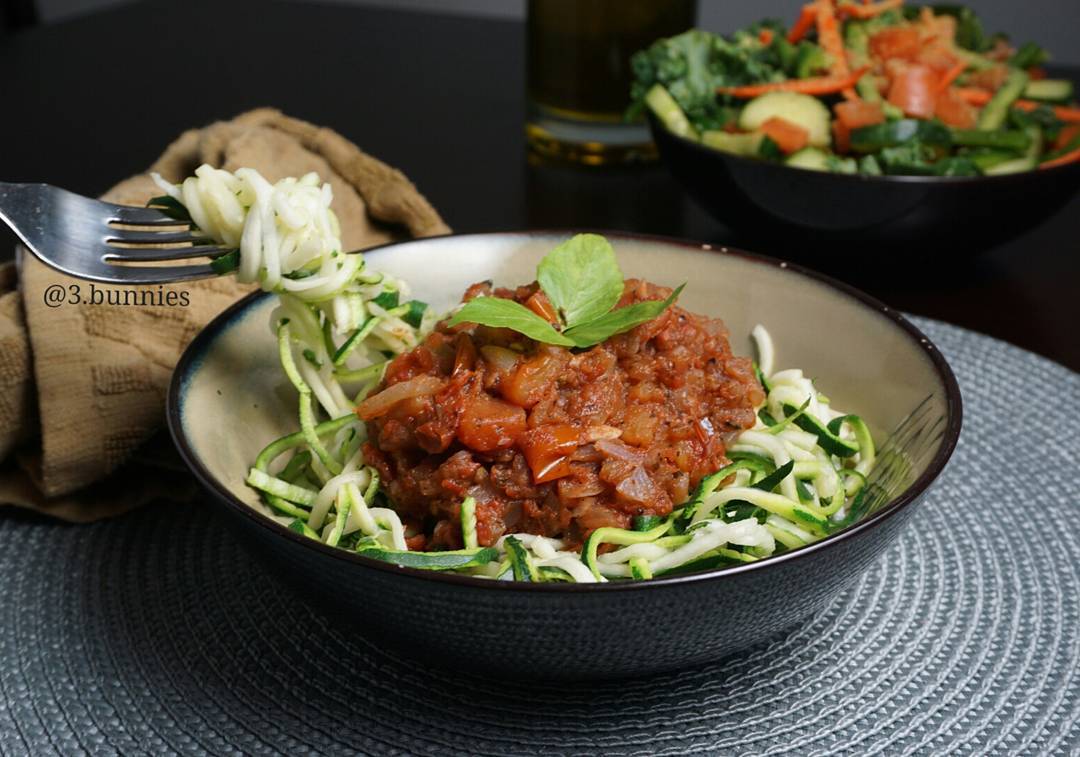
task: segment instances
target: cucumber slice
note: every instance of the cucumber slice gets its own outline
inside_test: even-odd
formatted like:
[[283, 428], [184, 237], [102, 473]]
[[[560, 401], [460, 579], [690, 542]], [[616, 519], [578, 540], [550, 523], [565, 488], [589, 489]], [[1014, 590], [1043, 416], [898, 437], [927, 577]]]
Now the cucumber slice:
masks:
[[660, 120], [668, 130], [679, 136], [695, 140], [699, 139], [697, 133], [690, 124], [684, 112], [665, 87], [660, 84], [654, 84], [646, 94], [644, 100], [647, 105]]
[[792, 167], [828, 172], [830, 170], [828, 158], [828, 154], [821, 150], [814, 147], [807, 147], [792, 154], [785, 160], [785, 164]]
[[747, 157], [754, 157], [760, 153], [764, 139], [764, 134], [759, 132], [749, 133], [735, 133], [717, 130], [702, 132], [701, 141], [705, 145], [721, 151]]
[[1052, 102], [1068, 102], [1072, 100], [1074, 93], [1074, 86], [1070, 80], [1060, 79], [1042, 79], [1044, 80], [1029, 81], [1023, 91], [1023, 96], [1028, 99]]
[[998, 175], [1021, 172], [1036, 169], [1043, 146], [1043, 137], [1041, 128], [1035, 124], [1024, 129], [1025, 136], [1029, 143], [1023, 157], [1017, 159], [1000, 162], [984, 170], [984, 173], [991, 175]]
[[789, 92], [770, 92], [753, 99], [746, 104], [740, 114], [738, 124], [740, 128], [746, 131], [755, 131], [771, 118], [779, 117], [799, 126], [807, 131], [809, 145], [816, 147], [827, 147], [831, 144], [830, 115], [828, 109], [818, 98], [804, 94]]
[[1004, 150], [1022, 151], [1028, 149], [1031, 143], [1030, 135], [1018, 130], [1002, 130], [992, 131], [960, 129], [954, 129], [951, 136], [953, 145], [973, 147], [981, 147]]
[[1003, 161], [983, 170], [986, 175], [1001, 175], [1021, 172], [1035, 169], [1037, 164], [1033, 159], [1026, 157]]
[[991, 131], [998, 129], [1004, 124], [1009, 108], [1021, 95], [1030, 81], [1027, 73], [1019, 69], [1012, 69], [1003, 85], [998, 89], [990, 100], [984, 107], [978, 118], [977, 129]]
[[852, 151], [864, 153], [875, 152], [883, 148], [897, 146], [914, 139], [929, 145], [948, 146], [951, 142], [951, 134], [949, 129], [940, 123], [915, 119], [903, 119], [859, 128], [851, 130], [850, 143]]
[[1007, 151], [987, 149], [982, 149], [976, 152], [973, 152], [968, 156], [973, 163], [984, 173], [994, 166], [1016, 159], [1016, 153], [1013, 151]]

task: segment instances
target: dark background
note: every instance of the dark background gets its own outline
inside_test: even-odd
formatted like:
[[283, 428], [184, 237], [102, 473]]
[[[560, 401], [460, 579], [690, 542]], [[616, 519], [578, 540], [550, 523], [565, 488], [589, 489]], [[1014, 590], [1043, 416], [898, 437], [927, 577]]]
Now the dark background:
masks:
[[[239, 0], [150, 0], [12, 33], [0, 39], [0, 108], [0, 178], [11, 181], [45, 181], [93, 196], [124, 176], [142, 171], [181, 130], [266, 104], [337, 130], [369, 152], [406, 172], [456, 231], [572, 226], [634, 230], [738, 245], [743, 242], [685, 198], [662, 166], [602, 170], [529, 164], [524, 143], [523, 24], [510, 13], [510, 18], [388, 10], [350, 2], [329, 4]], [[869, 249], [856, 264], [838, 261], [810, 238], [747, 244], [757, 250], [794, 259], [845, 278], [896, 307], [991, 333], [1080, 370], [1080, 259], [1076, 233], [1080, 201], [1076, 200], [1037, 230], [975, 256], [965, 249], [947, 250], [927, 259]], [[1007, 4], [1045, 31], [1065, 25], [1076, 32], [1080, 2]], [[742, 16], [775, 13], [795, 3], [732, 3]], [[0, 237], [0, 251], [11, 249], [11, 235]], [[1076, 53], [1071, 38], [1061, 50]]]
[[[968, 0], [965, 4], [977, 11], [989, 31], [1008, 30], [1013, 38], [1019, 42], [1033, 40], [1054, 51], [1056, 61], [1063, 64], [1080, 65], [1080, 45], [1076, 45], [1076, 33], [1080, 26], [1080, 2], [1073, 0]], [[718, 31], [732, 30], [763, 17], [793, 18], [802, 0], [698, 0], [700, 27]], [[341, 4], [365, 7], [378, 7], [520, 20], [524, 20], [526, 0], [332, 0]], [[42, 19], [50, 22], [87, 14], [133, 0], [35, 0]], [[630, 4], [636, 0], [621, 0]]]

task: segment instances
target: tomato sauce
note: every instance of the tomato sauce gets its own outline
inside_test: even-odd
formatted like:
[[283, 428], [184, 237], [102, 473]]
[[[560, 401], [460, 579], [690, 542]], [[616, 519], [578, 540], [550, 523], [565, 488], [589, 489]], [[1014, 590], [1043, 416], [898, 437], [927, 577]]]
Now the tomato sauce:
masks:
[[[701, 478], [726, 464], [725, 444], [732, 435], [754, 425], [754, 407], [765, 399], [748, 359], [732, 355], [723, 323], [673, 306], [655, 319], [588, 349], [574, 350], [538, 343], [512, 331], [469, 324], [449, 328], [442, 322], [419, 347], [391, 361], [381, 386], [357, 409], [370, 430], [364, 456], [380, 473], [383, 488], [422, 549], [461, 547], [460, 503], [465, 496], [475, 497], [480, 545], [491, 545], [504, 533], [525, 532], [563, 538], [577, 545], [594, 529], [606, 526], [629, 527], [634, 515], [665, 515], [682, 503]], [[467, 290], [465, 300], [481, 294], [514, 299], [546, 317], [556, 315], [536, 284], [507, 290], [480, 283]], [[619, 306], [667, 297], [672, 290], [637, 280], [627, 280]]]

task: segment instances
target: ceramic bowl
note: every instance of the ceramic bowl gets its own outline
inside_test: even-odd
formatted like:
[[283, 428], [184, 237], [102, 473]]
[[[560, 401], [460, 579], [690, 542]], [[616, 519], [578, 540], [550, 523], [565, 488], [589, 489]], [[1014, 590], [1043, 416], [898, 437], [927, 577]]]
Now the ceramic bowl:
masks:
[[[210, 323], [189, 346], [177, 366], [169, 394], [168, 415], [172, 437], [212, 503], [234, 522], [240, 540], [265, 559], [267, 567], [307, 598], [353, 621], [357, 630], [407, 654], [474, 671], [555, 678], [594, 678], [639, 675], [714, 660], [785, 630], [828, 604], [895, 540], [947, 461], [959, 435], [962, 402], [953, 374], [934, 345], [899, 313], [844, 285], [789, 264], [736, 251], [672, 240], [608, 233], [625, 274], [668, 285], [688, 282], [679, 304], [690, 310], [724, 318], [736, 353], [750, 354], [749, 331], [760, 321], [771, 331], [778, 350], [778, 366], [802, 367], [838, 405], [867, 419], [879, 440], [922, 403], [935, 427], [913, 464], [910, 483], [871, 517], [808, 547], [744, 566], [642, 582], [614, 582], [592, 585], [515, 583], [405, 569], [330, 547], [292, 532], [268, 517], [255, 492], [244, 484], [245, 473], [264, 444], [297, 428], [296, 396], [279, 366], [269, 320], [275, 297], [259, 293], [241, 300]], [[532, 232], [447, 236], [388, 245], [365, 253], [368, 266], [408, 280], [415, 296], [442, 310], [454, 305], [469, 284], [485, 278], [509, 285], [532, 281], [537, 261], [568, 234]]]
[[986, 177], [883, 176], [847, 175], [794, 168], [719, 151], [673, 134], [650, 116], [651, 129], [661, 157], [679, 184], [712, 216], [750, 238], [770, 243], [776, 240], [798, 240], [815, 253], [801, 258], [855, 254], [863, 261], [882, 262], [876, 259], [885, 253], [901, 255], [895, 265], [944, 251], [953, 257], [974, 252], [1005, 241], [1037, 225], [1064, 207], [1080, 189], [1080, 162], [1049, 169]]

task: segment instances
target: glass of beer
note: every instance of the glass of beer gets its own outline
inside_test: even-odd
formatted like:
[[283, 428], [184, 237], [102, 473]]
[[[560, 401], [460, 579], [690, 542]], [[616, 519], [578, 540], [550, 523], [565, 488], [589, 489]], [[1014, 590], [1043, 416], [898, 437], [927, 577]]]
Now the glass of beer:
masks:
[[660, 38], [680, 33], [695, 25], [696, 0], [529, 0], [527, 20], [527, 87], [528, 107], [526, 134], [530, 148], [540, 155], [593, 165], [652, 160], [656, 153], [643, 122], [629, 123], [624, 120], [632, 78], [630, 55]]

